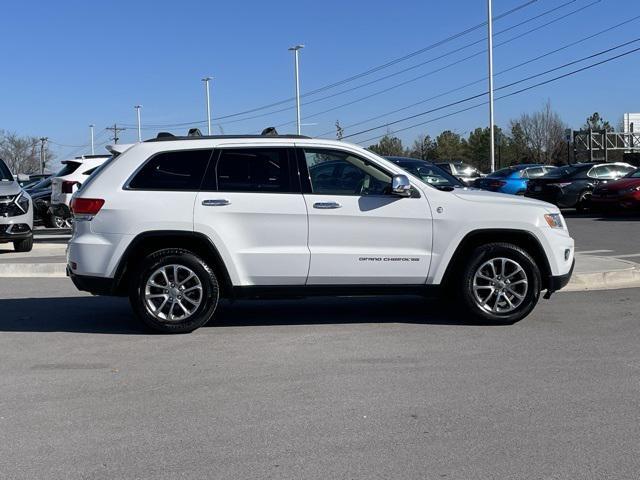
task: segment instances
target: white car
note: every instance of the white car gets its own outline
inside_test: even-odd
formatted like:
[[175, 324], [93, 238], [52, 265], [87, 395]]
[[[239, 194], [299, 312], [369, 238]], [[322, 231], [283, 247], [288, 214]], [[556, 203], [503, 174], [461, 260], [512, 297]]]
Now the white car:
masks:
[[21, 187], [15, 179], [2, 159], [0, 159], [0, 243], [13, 243], [14, 249], [19, 252], [28, 252], [32, 250], [33, 244], [33, 207], [31, 198]]
[[574, 242], [557, 207], [540, 201], [477, 190], [460, 189], [438, 190], [389, 161], [358, 146], [341, 142], [296, 136], [240, 136], [182, 137], [165, 136], [137, 144], [107, 164], [75, 193], [72, 205], [76, 224], [68, 249], [68, 274], [79, 289], [96, 294], [129, 296], [134, 312], [148, 325], [161, 332], [187, 332], [204, 325], [213, 317], [220, 298], [293, 297], [313, 295], [437, 294], [447, 289], [473, 318], [511, 324], [531, 313], [543, 290], [549, 295], [568, 283], [574, 263]]
[[85, 155], [69, 160], [65, 160], [61, 162], [63, 167], [51, 180], [51, 201], [48, 214], [49, 218], [47, 223], [58, 228], [71, 228], [72, 216], [69, 208], [72, 195], [87, 180], [90, 175], [108, 159], [111, 155]]

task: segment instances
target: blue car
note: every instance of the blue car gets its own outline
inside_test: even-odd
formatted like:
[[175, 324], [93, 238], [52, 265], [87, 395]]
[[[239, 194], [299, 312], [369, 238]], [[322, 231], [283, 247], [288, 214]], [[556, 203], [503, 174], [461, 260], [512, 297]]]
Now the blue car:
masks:
[[528, 180], [532, 178], [537, 178], [556, 168], [552, 166], [539, 164], [520, 164], [498, 170], [486, 176], [475, 181], [474, 186], [481, 189], [508, 194], [524, 195], [527, 187]]

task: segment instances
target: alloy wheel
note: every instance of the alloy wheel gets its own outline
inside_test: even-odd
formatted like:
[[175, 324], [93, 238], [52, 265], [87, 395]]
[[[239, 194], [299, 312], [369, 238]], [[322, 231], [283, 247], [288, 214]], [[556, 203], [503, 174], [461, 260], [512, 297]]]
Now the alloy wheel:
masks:
[[203, 299], [203, 290], [201, 281], [194, 271], [184, 265], [172, 264], [160, 267], [150, 275], [145, 286], [144, 301], [147, 312], [157, 319], [164, 321], [182, 321], [192, 316], [199, 308]]
[[500, 257], [491, 259], [480, 265], [473, 277], [473, 295], [477, 306], [486, 311], [495, 314], [509, 314], [521, 306], [524, 301], [529, 288], [528, 276], [522, 266], [517, 262], [509, 258]]

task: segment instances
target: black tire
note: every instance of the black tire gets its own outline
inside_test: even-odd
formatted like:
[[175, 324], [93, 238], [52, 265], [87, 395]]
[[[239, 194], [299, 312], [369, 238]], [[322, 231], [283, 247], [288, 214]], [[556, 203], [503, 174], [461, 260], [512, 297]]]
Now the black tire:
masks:
[[578, 200], [576, 204], [576, 211], [579, 213], [583, 213], [590, 209], [590, 205], [591, 191], [586, 190], [581, 192], [579, 196]]
[[[157, 251], [150, 254], [142, 260], [131, 276], [129, 290], [129, 300], [136, 315], [149, 327], [158, 333], [188, 333], [206, 324], [213, 316], [219, 300], [219, 285], [214, 271], [200, 258], [190, 251], [177, 248], [170, 248]], [[158, 318], [150, 312], [145, 297], [145, 289], [152, 274], [167, 265], [176, 265], [184, 267], [192, 271], [196, 276], [202, 288], [201, 301], [198, 307], [185, 319], [171, 320]]]
[[27, 238], [22, 240], [18, 240], [13, 242], [14, 248], [16, 252], [29, 252], [32, 250], [33, 246], [33, 236], [31, 236]]
[[[507, 243], [491, 243], [477, 248], [472, 252], [471, 260], [461, 271], [460, 293], [466, 312], [471, 314], [474, 318], [492, 323], [503, 324], [511, 324], [525, 318], [533, 309], [539, 300], [541, 288], [541, 277], [540, 270], [531, 256], [523, 249], [515, 245]], [[521, 275], [526, 275], [527, 287], [526, 293], [521, 289], [519, 293], [523, 294], [523, 298], [520, 304], [513, 310], [506, 312], [490, 311], [491, 300], [488, 307], [482, 307], [474, 291], [474, 277], [481, 267], [491, 260], [503, 258], [510, 260], [520, 266], [524, 272], [517, 278], [523, 278]], [[512, 295], [511, 300], [518, 300]], [[501, 303], [507, 302], [506, 297]], [[501, 298], [498, 294], [497, 301]]]
[[52, 214], [48, 212], [43, 216], [43, 222], [46, 228], [57, 228], [55, 219], [56, 217]]

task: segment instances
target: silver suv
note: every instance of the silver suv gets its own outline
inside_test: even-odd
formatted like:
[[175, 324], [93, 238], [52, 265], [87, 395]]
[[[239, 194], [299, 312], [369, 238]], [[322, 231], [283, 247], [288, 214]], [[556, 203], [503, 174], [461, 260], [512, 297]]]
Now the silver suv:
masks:
[[12, 242], [16, 251], [21, 252], [28, 252], [32, 250], [33, 242], [33, 211], [31, 198], [20, 186], [2, 159], [0, 159], [0, 243], [5, 243]]

